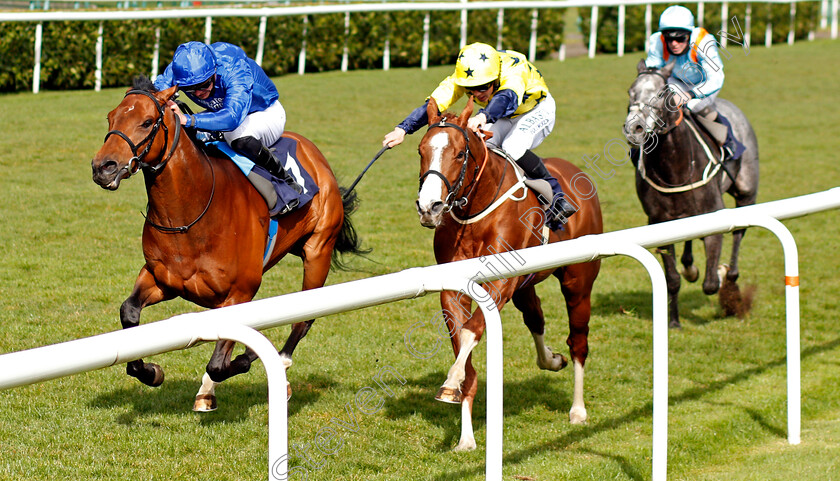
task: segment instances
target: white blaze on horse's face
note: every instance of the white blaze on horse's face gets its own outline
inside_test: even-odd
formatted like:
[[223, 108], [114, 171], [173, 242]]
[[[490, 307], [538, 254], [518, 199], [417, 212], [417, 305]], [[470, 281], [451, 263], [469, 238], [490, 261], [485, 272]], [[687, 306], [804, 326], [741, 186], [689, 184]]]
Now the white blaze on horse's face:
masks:
[[624, 133], [629, 142], [638, 146], [645, 142], [648, 136], [654, 132], [661, 121], [651, 107], [652, 105], [657, 106], [661, 103], [660, 91], [662, 87], [655, 76], [646, 76], [647, 78], [641, 77], [632, 85], [629, 92], [630, 104], [627, 117], [624, 124]]
[[[443, 210], [443, 200], [447, 194], [444, 190], [444, 184], [441, 178], [436, 175], [427, 175], [421, 186], [416, 203], [421, 224], [426, 227], [436, 227], [441, 221]], [[429, 144], [432, 150], [430, 164], [427, 170], [441, 172], [443, 155], [444, 150], [449, 146], [449, 135], [442, 131], [431, 137]]]

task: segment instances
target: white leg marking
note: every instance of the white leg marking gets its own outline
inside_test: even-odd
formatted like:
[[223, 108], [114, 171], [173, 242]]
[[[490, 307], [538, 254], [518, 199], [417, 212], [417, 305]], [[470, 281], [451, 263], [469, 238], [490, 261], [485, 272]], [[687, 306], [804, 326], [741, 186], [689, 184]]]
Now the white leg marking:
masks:
[[574, 370], [574, 386], [573, 403], [570, 412], [570, 422], [573, 424], [581, 424], [586, 422], [588, 417], [584, 402], [583, 394], [584, 380], [584, 368], [577, 359], [573, 360]]
[[563, 361], [562, 356], [553, 353], [551, 349], [546, 346], [544, 340], [544, 335], [532, 333], [534, 340], [537, 356], [537, 364], [540, 369], [557, 371], [563, 368]]
[[462, 451], [473, 451], [476, 447], [476, 443], [474, 438], [472, 421], [471, 416], [471, 407], [467, 401], [463, 401], [461, 404], [462, 418], [461, 435], [459, 443], [453, 450], [457, 452]]
[[[429, 209], [434, 202], [442, 202], [444, 185], [440, 177], [436, 175], [428, 175], [422, 185], [418, 197], [418, 205], [423, 208]], [[443, 131], [433, 136], [430, 142], [432, 149], [432, 158], [430, 163], [429, 170], [441, 172], [443, 150], [449, 145], [449, 135]]]
[[206, 372], [205, 372], [202, 378], [202, 383], [200, 388], [196, 396], [205, 395], [209, 395], [214, 396], [216, 387], [219, 383], [214, 382]]
[[459, 333], [460, 339], [460, 350], [455, 362], [450, 369], [445, 382], [443, 386], [455, 389], [460, 389], [462, 383], [465, 378], [465, 366], [467, 359], [471, 352], [477, 344], [476, 337], [474, 333], [466, 328], [462, 328]]

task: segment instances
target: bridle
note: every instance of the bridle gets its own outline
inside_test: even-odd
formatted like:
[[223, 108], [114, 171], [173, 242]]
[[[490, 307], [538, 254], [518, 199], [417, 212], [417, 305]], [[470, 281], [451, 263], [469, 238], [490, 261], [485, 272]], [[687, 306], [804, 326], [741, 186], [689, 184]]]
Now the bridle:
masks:
[[[107, 133], [103, 142], [106, 142], [111, 135], [116, 135], [123, 139], [128, 145], [132, 152], [133, 156], [126, 165], [121, 170], [129, 172], [125, 178], [129, 177], [141, 169], [143, 169], [154, 175], [161, 170], [172, 156], [180, 138], [181, 129], [180, 122], [175, 121], [175, 133], [173, 143], [163, 161], [153, 166], [145, 162], [144, 159], [149, 152], [159, 130], [162, 125], [165, 137], [164, 152], [168, 144], [168, 128], [164, 122], [165, 106], [159, 103], [155, 96], [151, 93], [144, 90], [134, 89], [127, 92], [125, 97], [134, 94], [139, 94], [144, 95], [153, 101], [158, 112], [158, 116], [152, 129], [145, 138], [136, 144], [124, 133], [118, 130], [112, 130]], [[146, 145], [142, 152], [138, 156], [138, 149], [144, 144]]]
[[[144, 160], [149, 151], [162, 125], [165, 138], [163, 151], [167, 151], [168, 141], [168, 128], [164, 120], [166, 106], [159, 103], [156, 97], [146, 90], [134, 89], [127, 92], [125, 97], [135, 94], [145, 95], [153, 101], [158, 112], [158, 117], [148, 135], [136, 145], [125, 133], [115, 129], [108, 132], [105, 137], [104, 142], [112, 135], [117, 135], [127, 143], [133, 155], [126, 166], [122, 167], [121, 171], [127, 171], [126, 179], [130, 177], [141, 169], [150, 174], [155, 175], [163, 169], [173, 154], [179, 142], [181, 131], [180, 122], [176, 118], [174, 139], [164, 159], [156, 165], [151, 165]], [[210, 167], [212, 178], [212, 187], [209, 199], [204, 209], [195, 220], [186, 225], [175, 227], [160, 226], [148, 219], [148, 204], [147, 211], [144, 215], [145, 220], [149, 225], [162, 232], [169, 233], [185, 233], [201, 219], [208, 211], [214, 197], [215, 189], [215, 172], [209, 159], [205, 154], [205, 159]], [[138, 156], [138, 151], [143, 144], [147, 145]]]
[[[639, 101], [630, 104], [628, 107], [628, 115], [634, 110], [640, 114], [642, 119], [644, 119], [651, 114], [657, 119], [663, 119], [663, 114], [664, 107], [657, 107], [648, 102]], [[676, 122], [672, 125], [665, 124], [663, 120], [659, 121], [665, 125], [660, 128], [650, 128], [645, 123], [645, 129], [646, 133], [655, 133], [661, 135], [665, 135], [679, 125], [683, 118], [683, 112], [681, 108], [679, 112], [679, 117]], [[667, 78], [655, 69], [649, 69], [638, 73], [637, 79], [644, 75], [655, 75], [661, 78], [667, 87]], [[656, 97], [661, 98], [664, 92], [661, 88]], [[626, 126], [628, 125], [624, 124], [625, 135], [627, 135]]]
[[[468, 160], [471, 155], [469, 144], [469, 135], [467, 131], [459, 125], [441, 120], [442, 121], [430, 125], [429, 130], [436, 128], [453, 128], [459, 131], [463, 136], [465, 140], [465, 148], [455, 158], [461, 158], [461, 166], [459, 176], [453, 185], [444, 174], [436, 170], [430, 169], [423, 173], [419, 178], [419, 182], [421, 186], [428, 175], [434, 175], [441, 178], [447, 189], [447, 195], [444, 201], [444, 213], [451, 211], [454, 208], [461, 208], [467, 205], [469, 195], [473, 192], [471, 191], [458, 198], [458, 193], [462, 188], [466, 176]], [[473, 175], [475, 179], [472, 184], [476, 184], [483, 168], [486, 163], [487, 156], [485, 151], [485, 162], [481, 164], [476, 163]]]

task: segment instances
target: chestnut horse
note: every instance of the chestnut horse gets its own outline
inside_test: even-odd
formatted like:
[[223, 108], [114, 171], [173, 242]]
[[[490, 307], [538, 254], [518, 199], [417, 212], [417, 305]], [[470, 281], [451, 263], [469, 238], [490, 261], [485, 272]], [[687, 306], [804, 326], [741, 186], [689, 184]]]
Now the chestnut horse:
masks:
[[[303, 290], [324, 286], [332, 261], [337, 262], [336, 253], [360, 253], [359, 242], [349, 217], [355, 207], [355, 197], [342, 198], [342, 192], [326, 159], [314, 144], [300, 135], [288, 132], [283, 135], [298, 141], [297, 153], [300, 162], [321, 189], [306, 206], [279, 218], [274, 248], [267, 252], [270, 219], [266, 202], [231, 160], [208, 155], [181, 132], [181, 127], [166, 103], [176, 92], [177, 86], [157, 93], [148, 81], [141, 80], [108, 115], [109, 131], [104, 143], [92, 160], [93, 180], [104, 189], [117, 190], [122, 180], [142, 170], [144, 175], [148, 200], [148, 212], [142, 236], [145, 265], [141, 268], [132, 292], [119, 309], [123, 329], [139, 325], [141, 309], [178, 296], [209, 309], [251, 301], [260, 287], [263, 273], [289, 253], [303, 258]], [[231, 361], [234, 342], [218, 341], [208, 365], [194, 407], [197, 412], [216, 409], [215, 387], [217, 383], [237, 374], [247, 372], [257, 355], [249, 349]], [[159, 386], [164, 380], [161, 366], [138, 359], [127, 364], [126, 372], [149, 386]], [[306, 334], [314, 320], [294, 324], [289, 337], [280, 354], [287, 368], [292, 364], [292, 352]]]
[[[441, 115], [433, 98], [428, 105], [429, 128], [419, 145], [421, 184], [416, 204], [422, 225], [435, 229], [434, 248], [436, 260], [439, 264], [540, 245], [545, 213], [535, 195], [528, 195], [512, 165], [500, 155], [488, 150], [483, 140], [467, 128], [467, 122], [473, 111], [473, 102], [471, 97], [460, 116], [448, 112]], [[534, 285], [553, 275], [560, 281], [568, 312], [570, 332], [567, 340], [574, 366], [575, 387], [570, 419], [572, 423], [583, 423], [587, 418], [583, 395], [583, 377], [588, 348], [588, 328], [592, 287], [600, 269], [600, 261], [567, 266], [509, 279], [503, 279], [483, 284], [501, 309], [511, 299], [523, 315], [523, 320], [533, 336], [539, 368], [558, 371], [567, 365], [566, 358], [551, 351], [544, 342], [544, 317]], [[455, 450], [471, 450], [476, 446], [472, 430], [471, 412], [477, 389], [476, 372], [471, 362], [471, 353], [484, 333], [485, 323], [482, 311], [477, 309], [471, 314], [471, 299], [453, 292], [441, 292], [441, 303], [446, 317], [456, 360], [435, 399], [462, 405], [462, 421], [461, 438]], [[603, 232], [599, 200], [594, 190], [584, 197], [571, 188], [568, 180], [586, 175], [564, 159], [545, 158], [545, 165], [561, 183], [570, 200], [580, 208], [569, 220], [563, 231], [549, 233], [549, 243]], [[510, 190], [517, 192], [512, 198], [496, 203]]]

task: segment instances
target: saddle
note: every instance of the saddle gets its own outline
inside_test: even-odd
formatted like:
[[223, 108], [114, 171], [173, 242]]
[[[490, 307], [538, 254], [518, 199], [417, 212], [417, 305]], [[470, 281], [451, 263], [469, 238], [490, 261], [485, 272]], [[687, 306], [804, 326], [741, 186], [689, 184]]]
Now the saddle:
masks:
[[235, 151], [224, 141], [208, 142], [207, 146], [214, 149], [234, 162], [265, 200], [271, 217], [286, 214], [303, 207], [318, 193], [319, 188], [308, 172], [303, 168], [296, 156], [297, 141], [286, 137], [282, 137], [276, 143], [269, 148], [281, 162], [284, 168], [302, 188], [302, 192], [298, 193], [294, 188], [281, 179], [271, 174], [267, 170]]

